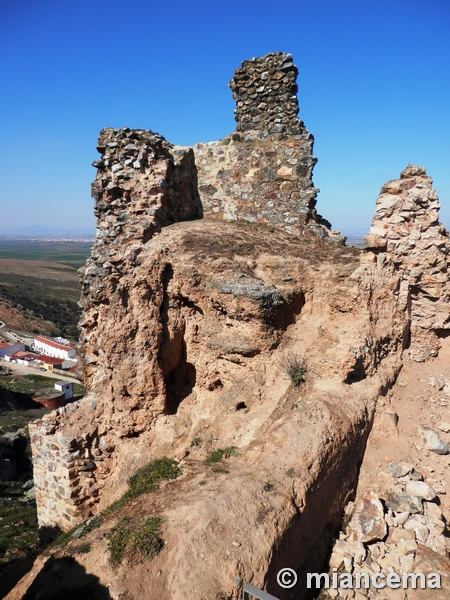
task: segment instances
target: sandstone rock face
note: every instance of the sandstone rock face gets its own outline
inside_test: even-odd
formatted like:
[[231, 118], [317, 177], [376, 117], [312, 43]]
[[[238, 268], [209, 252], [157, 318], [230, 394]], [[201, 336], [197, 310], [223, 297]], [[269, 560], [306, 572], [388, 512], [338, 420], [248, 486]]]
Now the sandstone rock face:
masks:
[[374, 251], [377, 255], [378, 261], [384, 264], [388, 261], [403, 275], [398, 295], [406, 299], [408, 315], [411, 325], [412, 352], [418, 361], [435, 354], [439, 345], [438, 335], [450, 328], [448, 267], [449, 263], [450, 243], [447, 230], [439, 221], [438, 211], [440, 207], [438, 196], [432, 185], [432, 181], [423, 167], [409, 165], [402, 173], [399, 180], [390, 181], [383, 186], [376, 205], [376, 212], [369, 234], [365, 240], [365, 247]]
[[[344, 503], [355, 487], [357, 470], [379, 393], [390, 385], [398, 370], [406, 319], [396, 300], [384, 302], [385, 289], [397, 286], [395, 272], [359, 263], [359, 251], [307, 236], [297, 237], [259, 225], [204, 219], [165, 227], [146, 244], [129, 270], [96, 278], [84, 298], [82, 348], [89, 360], [84, 367], [89, 396], [65, 412], [61, 410], [34, 426], [33, 439], [37, 477], [36, 488], [40, 523], [68, 529], [108, 505], [125, 490], [128, 477], [137, 467], [162, 454], [183, 459], [185, 476], [142, 501], [143, 514], [164, 513], [166, 550], [147, 567], [146, 580], [158, 579], [158, 586], [139, 594], [143, 598], [215, 597], [217, 590], [237, 599], [248, 580], [282, 598], [275, 575], [282, 566], [317, 568], [325, 556]], [[299, 388], [294, 387], [281, 366], [286, 355], [306, 355], [308, 380]], [[213, 449], [236, 445], [238, 456], [228, 459], [227, 474], [213, 474], [204, 459]], [[119, 572], [129, 587], [144, 574], [129, 565]], [[108, 578], [105, 562], [93, 564], [91, 555], [89, 571]], [[43, 448], [56, 470], [46, 474], [39, 448]], [[199, 447], [190, 445], [194, 439], [202, 440]]]

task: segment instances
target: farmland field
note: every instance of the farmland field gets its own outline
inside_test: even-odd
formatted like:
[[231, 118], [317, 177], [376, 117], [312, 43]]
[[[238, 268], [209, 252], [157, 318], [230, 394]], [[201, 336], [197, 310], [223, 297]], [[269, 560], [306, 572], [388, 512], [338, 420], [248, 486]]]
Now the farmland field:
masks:
[[[78, 337], [77, 325], [82, 311], [77, 305], [81, 290], [77, 269], [84, 265], [91, 249], [91, 242], [86, 241], [23, 239], [0, 239], [0, 305], [3, 301], [4, 307], [11, 306], [34, 323], [32, 333], [38, 333], [41, 328], [39, 322], [50, 322], [54, 324], [53, 334], [59, 334], [74, 340]], [[0, 314], [0, 319], [4, 320], [7, 327], [14, 329], [14, 323], [8, 323], [8, 316], [11, 312], [6, 310]], [[4, 319], [1, 314], [7, 315]]]
[[71, 240], [67, 241], [52, 240], [24, 239], [5, 239], [0, 239], [0, 257], [5, 258], [28, 260], [50, 261], [60, 263], [77, 269], [85, 264], [86, 260], [90, 253], [92, 242]]

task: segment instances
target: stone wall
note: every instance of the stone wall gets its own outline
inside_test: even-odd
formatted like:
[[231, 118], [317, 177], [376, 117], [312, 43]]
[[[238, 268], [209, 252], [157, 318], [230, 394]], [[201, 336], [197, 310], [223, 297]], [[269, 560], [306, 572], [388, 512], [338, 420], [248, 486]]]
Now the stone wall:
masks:
[[[205, 214], [228, 221], [240, 220], [280, 227], [290, 233], [310, 233], [341, 243], [346, 239], [338, 232], [331, 230], [331, 224], [315, 211], [318, 188], [314, 187], [312, 173], [317, 160], [313, 155], [314, 138], [297, 116], [298, 108], [296, 79], [298, 72], [290, 54], [272, 53], [264, 57], [243, 62], [230, 84], [236, 103], [237, 132], [219, 141], [196, 145], [191, 148], [172, 145], [161, 136], [150, 131], [123, 129], [106, 129], [102, 131], [97, 149], [103, 157], [93, 163], [98, 172], [92, 191], [99, 220], [97, 240], [107, 238], [108, 245], [115, 234], [127, 227], [129, 241], [148, 241], [155, 231], [174, 222], [198, 218]], [[158, 182], [161, 177], [164, 183], [161, 187]]]
[[306, 231], [342, 244], [345, 239], [339, 232], [331, 231], [331, 224], [320, 216], [315, 209], [319, 189], [314, 186], [312, 179], [313, 168], [317, 161], [313, 154], [314, 138], [298, 117], [297, 82], [298, 68], [292, 63], [292, 55], [279, 52], [242, 62], [230, 84], [236, 104], [237, 132], [217, 142], [198, 144], [193, 147], [198, 173], [199, 190], [204, 212], [217, 218], [231, 221], [238, 220], [280, 227], [290, 233], [304, 234]]
[[368, 235], [365, 239], [365, 248], [377, 254], [377, 260], [380, 265], [393, 265], [402, 277], [398, 294], [408, 308], [408, 316], [410, 323], [410, 339], [404, 342], [413, 344], [411, 351], [416, 359], [421, 360], [437, 353], [439, 346], [439, 336], [450, 329], [450, 287], [448, 279], [448, 273], [450, 265], [450, 243], [447, 230], [439, 221], [439, 198], [430, 178], [423, 167], [408, 165], [398, 180], [392, 180], [383, 185], [376, 203], [376, 212]]
[[198, 171], [199, 191], [204, 212], [216, 218], [231, 221], [239, 220], [281, 227], [289, 233], [303, 234], [308, 231], [322, 237], [341, 243], [345, 238], [338, 232], [330, 230], [331, 225], [317, 213], [315, 208], [318, 189], [313, 186], [312, 171], [317, 160], [312, 154], [314, 137], [303, 127], [302, 132], [294, 135], [280, 134], [269, 134], [265, 131], [250, 131], [234, 134], [218, 142], [198, 144], [193, 147]]
[[241, 67], [236, 70], [230, 85], [237, 106], [236, 111], [237, 131], [261, 130], [266, 131], [270, 134], [277, 133], [302, 134], [303, 123], [297, 118], [299, 110], [297, 95], [297, 82], [298, 69], [293, 63], [293, 58], [291, 54], [276, 52], [262, 57], [244, 61]]
[[[29, 425], [33, 460], [33, 466], [39, 525], [42, 528], [58, 526], [63, 530], [69, 529], [92, 514], [92, 509], [99, 500], [99, 494], [109, 473], [107, 462], [110, 455], [104, 442], [100, 443], [95, 426], [81, 428], [76, 430], [80, 402], [68, 405]], [[75, 424], [75, 431], [71, 430], [71, 424]], [[61, 430], [62, 425], [66, 425], [65, 431]]]

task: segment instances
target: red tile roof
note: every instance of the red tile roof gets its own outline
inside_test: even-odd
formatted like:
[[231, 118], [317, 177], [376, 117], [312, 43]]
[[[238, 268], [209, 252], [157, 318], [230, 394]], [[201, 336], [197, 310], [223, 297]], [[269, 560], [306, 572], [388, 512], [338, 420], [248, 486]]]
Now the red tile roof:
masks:
[[19, 359], [23, 359], [32, 360], [40, 358], [39, 355], [25, 351], [17, 351], [12, 357], [12, 358]]
[[64, 359], [43, 355], [39, 355], [37, 358], [38, 360], [47, 364], [58, 365], [63, 363]]

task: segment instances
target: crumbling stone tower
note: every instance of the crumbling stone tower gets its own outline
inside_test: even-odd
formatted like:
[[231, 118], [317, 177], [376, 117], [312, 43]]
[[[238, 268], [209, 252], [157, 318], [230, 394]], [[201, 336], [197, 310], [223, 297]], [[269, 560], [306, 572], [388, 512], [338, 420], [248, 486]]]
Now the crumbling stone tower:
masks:
[[225, 220], [239, 220], [279, 227], [290, 233], [302, 234], [310, 232], [316, 235], [342, 243], [345, 238], [338, 232], [331, 232], [331, 224], [320, 216], [315, 209], [317, 195], [319, 190], [313, 186], [312, 173], [317, 160], [313, 155], [314, 138], [298, 117], [297, 82], [298, 68], [294, 65], [292, 55], [279, 52], [245, 61], [236, 71], [230, 84], [236, 104], [237, 132], [219, 141], [194, 146], [195, 159], [198, 170], [199, 189], [204, 212]]
[[235, 119], [238, 123], [236, 131], [265, 130], [270, 134], [275, 133], [302, 134], [304, 129], [303, 122], [298, 119], [299, 106], [297, 96], [298, 87], [296, 83], [298, 68], [293, 64], [292, 55], [279, 52], [269, 54], [263, 57], [244, 61], [241, 68], [237, 69], [230, 85], [237, 105]]

